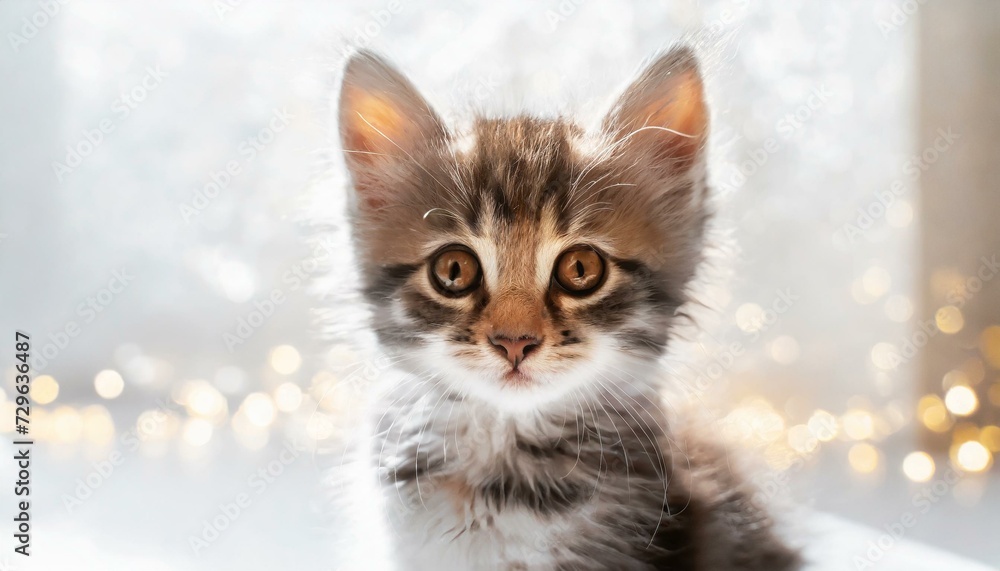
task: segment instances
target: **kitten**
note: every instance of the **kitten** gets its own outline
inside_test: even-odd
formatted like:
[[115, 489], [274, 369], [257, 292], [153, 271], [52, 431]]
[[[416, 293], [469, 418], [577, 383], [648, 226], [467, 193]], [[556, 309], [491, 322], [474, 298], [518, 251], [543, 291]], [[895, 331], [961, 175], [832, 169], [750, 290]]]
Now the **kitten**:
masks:
[[449, 130], [406, 78], [373, 53], [357, 52], [346, 65], [339, 104], [340, 136], [353, 186], [351, 217], [366, 298], [372, 307], [374, 333], [394, 364], [372, 409], [370, 460], [376, 471], [397, 569], [682, 570], [786, 570], [799, 568], [799, 556], [777, 538], [768, 514], [751, 500], [754, 490], [731, 471], [723, 447], [665, 414], [661, 406], [662, 378], [658, 367], [700, 261], [709, 209], [705, 151], [709, 117], [696, 58], [682, 46], [657, 59], [628, 87], [595, 133], [562, 119], [478, 117], [465, 133]]

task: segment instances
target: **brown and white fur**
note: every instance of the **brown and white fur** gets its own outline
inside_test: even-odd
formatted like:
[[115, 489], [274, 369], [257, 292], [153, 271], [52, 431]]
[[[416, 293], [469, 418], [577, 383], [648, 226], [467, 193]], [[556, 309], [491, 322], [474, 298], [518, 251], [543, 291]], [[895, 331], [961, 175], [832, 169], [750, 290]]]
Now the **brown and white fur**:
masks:
[[[530, 117], [477, 118], [469, 129], [456, 133], [443, 123], [407, 79], [374, 54], [359, 51], [346, 64], [339, 105], [340, 136], [353, 185], [352, 226], [373, 328], [392, 365], [369, 412], [371, 441], [366, 446], [396, 569], [459, 570], [488, 569], [589, 570], [785, 570], [799, 568], [799, 556], [776, 538], [769, 515], [751, 500], [755, 491], [731, 469], [722, 446], [664, 412], [658, 359], [665, 353], [702, 255], [709, 196], [704, 152], [709, 120], [696, 58], [687, 48], [677, 48], [654, 60], [626, 90], [594, 133], [566, 120]], [[555, 283], [554, 268], [562, 253], [580, 245], [600, 253], [604, 270], [599, 287], [586, 295], [573, 295]], [[457, 245], [474, 257], [480, 270], [478, 285], [461, 296], [448, 295], [435, 285], [432, 267], [437, 252]], [[530, 347], [514, 359], [505, 339]]]

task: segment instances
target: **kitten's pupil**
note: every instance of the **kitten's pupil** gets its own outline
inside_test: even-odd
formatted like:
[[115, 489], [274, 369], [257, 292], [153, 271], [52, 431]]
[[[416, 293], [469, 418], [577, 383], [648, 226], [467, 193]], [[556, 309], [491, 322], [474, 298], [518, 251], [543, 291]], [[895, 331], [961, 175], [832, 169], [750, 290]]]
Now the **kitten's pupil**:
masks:
[[460, 265], [456, 262], [452, 262], [449, 272], [449, 280], [454, 281], [460, 276], [461, 270]]
[[577, 273], [578, 280], [583, 278], [585, 273], [585, 269], [584, 266], [580, 260], [577, 260], [575, 266]]

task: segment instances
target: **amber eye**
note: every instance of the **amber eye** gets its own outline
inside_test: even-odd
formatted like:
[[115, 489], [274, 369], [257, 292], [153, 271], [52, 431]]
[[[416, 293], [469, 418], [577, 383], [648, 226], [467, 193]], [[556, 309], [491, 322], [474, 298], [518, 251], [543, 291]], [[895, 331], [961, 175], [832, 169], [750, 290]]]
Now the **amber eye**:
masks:
[[600, 254], [590, 247], [584, 246], [578, 246], [570, 249], [562, 253], [556, 263], [554, 276], [558, 284], [569, 293], [576, 295], [585, 295], [593, 292], [600, 286], [604, 276], [605, 264]]
[[430, 264], [430, 273], [433, 281], [441, 293], [453, 296], [462, 295], [470, 292], [478, 286], [481, 279], [480, 265], [473, 253], [461, 246], [451, 246], [437, 254]]

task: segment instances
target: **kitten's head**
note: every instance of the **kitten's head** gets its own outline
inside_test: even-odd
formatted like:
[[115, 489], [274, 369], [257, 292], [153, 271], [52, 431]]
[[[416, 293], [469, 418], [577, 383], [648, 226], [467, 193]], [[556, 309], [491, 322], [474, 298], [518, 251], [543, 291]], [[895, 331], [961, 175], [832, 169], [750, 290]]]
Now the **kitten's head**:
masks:
[[414, 372], [438, 378], [456, 390], [510, 408], [526, 409], [584, 390], [636, 381], [629, 372], [660, 357], [700, 257], [707, 199], [703, 153], [708, 131], [708, 116], [696, 60], [690, 51], [680, 47], [655, 60], [624, 92], [596, 132], [587, 132], [570, 122], [526, 117], [476, 119], [468, 131], [454, 133], [439, 118], [406, 78], [372, 53], [359, 52], [347, 63], [340, 97], [339, 118], [341, 139], [354, 187], [352, 221], [368, 299], [375, 309], [374, 327], [381, 342]]

